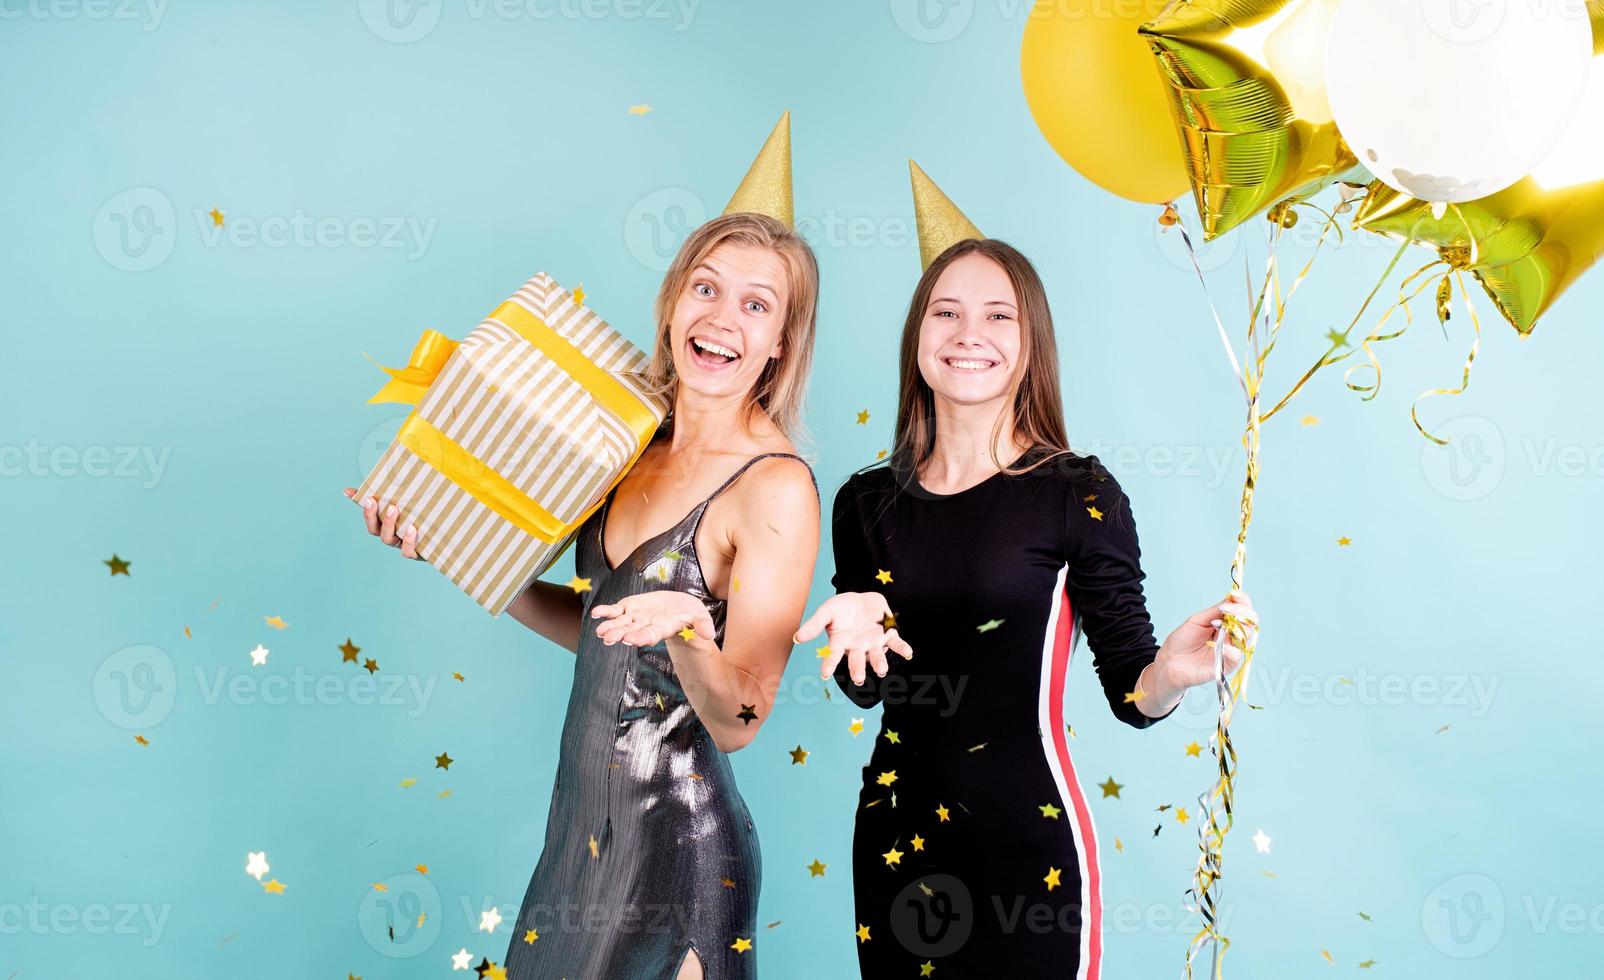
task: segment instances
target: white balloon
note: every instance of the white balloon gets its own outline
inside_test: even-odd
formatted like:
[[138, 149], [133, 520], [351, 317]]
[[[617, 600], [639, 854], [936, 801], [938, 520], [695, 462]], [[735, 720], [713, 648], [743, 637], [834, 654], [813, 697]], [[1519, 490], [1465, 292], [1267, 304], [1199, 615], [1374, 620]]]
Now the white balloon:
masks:
[[1327, 87], [1333, 115], [1348, 144], [1377, 178], [1416, 199], [1452, 203], [1482, 198], [1514, 184], [1541, 163], [1567, 131], [1581, 103], [1592, 57], [1592, 35], [1586, 0], [1342, 0], [1333, 21], [1327, 56]]

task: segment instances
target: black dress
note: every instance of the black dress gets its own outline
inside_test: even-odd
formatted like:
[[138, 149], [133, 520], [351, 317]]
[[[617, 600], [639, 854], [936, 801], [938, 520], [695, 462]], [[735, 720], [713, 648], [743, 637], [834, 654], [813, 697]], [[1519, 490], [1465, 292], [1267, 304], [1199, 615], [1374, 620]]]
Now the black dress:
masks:
[[1139, 729], [1154, 723], [1125, 697], [1158, 650], [1141, 585], [1140, 552], [1131, 508], [1113, 477], [1092, 456], [1062, 455], [1024, 476], [1000, 473], [956, 495], [933, 495], [885, 466], [855, 474], [837, 495], [833, 518], [836, 592], [882, 592], [915, 656], [910, 662], [891, 654], [889, 675], [854, 686], [843, 663], [835, 679], [858, 706], [883, 705], [882, 726], [861, 783], [853, 847], [857, 948], [865, 980], [928, 975], [947, 980], [1035, 976], [1098, 980], [1102, 950], [1099, 849], [1091, 813], [1069, 757], [1062, 707], [1069, 657], [1084, 627], [1096, 670], [1114, 716]]
[[521, 906], [505, 962], [507, 980], [670, 980], [693, 949], [709, 980], [749, 980], [756, 975], [755, 933], [762, 864], [756, 832], [728, 761], [689, 702], [664, 641], [644, 647], [601, 643], [589, 614], [592, 606], [655, 590], [683, 590], [705, 603], [722, 645], [728, 602], [710, 593], [696, 551], [696, 533], [708, 505], [760, 460], [793, 454], [769, 453], [754, 457], [675, 525], [643, 542], [615, 568], [609, 568], [603, 541], [611, 499], [577, 532], [576, 573], [594, 583], [584, 596], [580, 641], [542, 852]]

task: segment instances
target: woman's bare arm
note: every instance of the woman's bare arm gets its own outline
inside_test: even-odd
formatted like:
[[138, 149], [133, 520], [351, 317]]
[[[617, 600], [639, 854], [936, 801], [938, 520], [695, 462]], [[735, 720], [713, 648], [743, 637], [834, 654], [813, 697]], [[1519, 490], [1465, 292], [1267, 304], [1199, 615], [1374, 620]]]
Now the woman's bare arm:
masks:
[[565, 585], [536, 581], [506, 607], [505, 612], [514, 619], [535, 632], [577, 655], [584, 601], [582, 595]]

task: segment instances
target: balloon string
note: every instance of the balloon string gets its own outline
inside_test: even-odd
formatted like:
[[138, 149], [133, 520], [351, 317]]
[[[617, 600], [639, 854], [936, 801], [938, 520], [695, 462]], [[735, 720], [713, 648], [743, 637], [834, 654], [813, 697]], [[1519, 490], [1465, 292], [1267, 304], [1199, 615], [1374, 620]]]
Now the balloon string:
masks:
[[1473, 364], [1478, 352], [1481, 330], [1477, 313], [1471, 302], [1470, 294], [1465, 285], [1462, 271], [1455, 270], [1452, 274], [1457, 285], [1464, 305], [1470, 316], [1474, 334], [1473, 342], [1464, 365], [1460, 387], [1453, 389], [1439, 388], [1429, 390], [1418, 396], [1411, 408], [1411, 416], [1417, 429], [1427, 438], [1439, 445], [1447, 445], [1449, 440], [1440, 438], [1426, 431], [1419, 421], [1418, 410], [1420, 401], [1428, 397], [1439, 395], [1451, 395], [1456, 396], [1464, 393], [1467, 388]]
[[[1369, 361], [1368, 365], [1356, 365], [1344, 371], [1344, 383], [1351, 390], [1364, 393], [1361, 400], [1372, 401], [1379, 393], [1382, 374], [1381, 365], [1371, 345], [1400, 338], [1413, 324], [1412, 302], [1431, 284], [1431, 280], [1423, 277], [1438, 266], [1445, 264], [1441, 259], [1427, 264], [1406, 278], [1400, 285], [1399, 299], [1382, 317], [1370, 334], [1365, 337], [1360, 346]], [[1405, 312], [1406, 325], [1391, 333], [1384, 335], [1381, 331], [1398, 310]], [[1369, 385], [1354, 384], [1351, 380], [1353, 373], [1368, 367], [1374, 371], [1374, 382]], [[1412, 293], [1408, 291], [1411, 283], [1421, 280]]]

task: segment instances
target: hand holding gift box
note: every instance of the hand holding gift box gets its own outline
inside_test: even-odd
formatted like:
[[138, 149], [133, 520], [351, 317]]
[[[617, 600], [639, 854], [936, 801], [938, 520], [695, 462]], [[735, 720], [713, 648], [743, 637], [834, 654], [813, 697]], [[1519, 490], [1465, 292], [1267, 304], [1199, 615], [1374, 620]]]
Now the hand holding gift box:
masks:
[[417, 552], [495, 616], [561, 555], [579, 528], [629, 470], [667, 414], [669, 403], [645, 374], [650, 358], [543, 272], [536, 275], [459, 343], [434, 330], [424, 331], [405, 369], [385, 369], [392, 379], [370, 401], [415, 404], [397, 437], [359, 487], [355, 499], [373, 498], [393, 503], [400, 511], [394, 526], [418, 528]]

